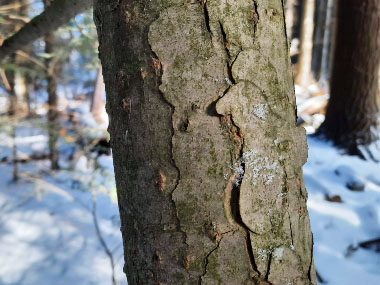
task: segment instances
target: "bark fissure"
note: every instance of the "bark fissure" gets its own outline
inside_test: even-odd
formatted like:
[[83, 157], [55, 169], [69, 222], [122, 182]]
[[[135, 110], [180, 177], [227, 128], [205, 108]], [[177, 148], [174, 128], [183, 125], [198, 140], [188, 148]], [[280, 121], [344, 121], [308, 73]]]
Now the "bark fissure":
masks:
[[260, 18], [258, 11], [258, 4], [256, 0], [253, 0], [253, 4], [254, 8], [253, 12], [254, 12], [253, 18], [254, 26], [254, 36], [256, 36], [257, 28], [257, 24]]
[[212, 35], [212, 32], [210, 26], [210, 20], [208, 11], [207, 6], [207, 0], [203, 1], [205, 2], [201, 1], [201, 4], [203, 8], [204, 15], [206, 27], [207, 31]]
[[261, 276], [261, 274], [255, 261], [252, 244], [251, 242], [250, 235], [249, 231], [246, 231], [245, 240], [245, 245], [247, 252], [251, 268], [257, 276], [251, 276], [254, 278], [252, 279], [257, 278]]
[[[288, 39], [287, 31], [286, 22], [284, 22], [285, 27], [284, 31], [285, 37], [287, 40], [286, 42], [287, 50], [289, 50], [289, 43], [290, 39]], [[285, 18], [285, 0], [281, 0], [283, 15], [284, 20]]]
[[292, 222], [291, 221], [289, 212], [287, 212], [289, 217], [290, 232], [291, 238], [291, 247], [295, 248], [294, 247], [294, 244], [293, 235]]
[[314, 239], [312, 234], [312, 243], [310, 257], [311, 255], [311, 260], [309, 266], [308, 273], [308, 277], [310, 281], [312, 281], [312, 277], [311, 273], [312, 274], [313, 263], [313, 259]]
[[[181, 223], [178, 214], [177, 206], [173, 198], [174, 193], [178, 186], [180, 182], [181, 178], [181, 172], [175, 161], [174, 157], [173, 138], [175, 134], [175, 130], [173, 124], [173, 117], [175, 110], [175, 106], [166, 99], [164, 93], [159, 90], [160, 97], [162, 101], [166, 103], [170, 108], [171, 112], [170, 118], [171, 134], [171, 138], [169, 143], [170, 151], [170, 155], [171, 165], [175, 168], [177, 173], [177, 177], [173, 188], [170, 192], [170, 196], [171, 202], [174, 208], [175, 213], [176, 225], [176, 230], [182, 234], [183, 236], [183, 243], [188, 247], [187, 241], [186, 243], [187, 237], [186, 232], [184, 232], [181, 228]], [[159, 76], [159, 84], [163, 83], [162, 82], [162, 70]], [[152, 53], [158, 58], [157, 56], [151, 48]]]
[[267, 268], [265, 278], [264, 280], [268, 283], [271, 284], [268, 279], [269, 277], [271, 266], [272, 259], [273, 255], [273, 251], [270, 251], [268, 259]]
[[[225, 206], [230, 208], [225, 210], [231, 213], [231, 217], [233, 220], [245, 234], [245, 246], [250, 264], [251, 268], [258, 277], [261, 275], [256, 265], [250, 238], [250, 233], [255, 234], [243, 221], [240, 211], [240, 188], [244, 178], [245, 172], [245, 164], [243, 155], [244, 149], [244, 138], [238, 125], [234, 122], [232, 114], [226, 116], [229, 120], [235, 129], [234, 133], [232, 134], [240, 143], [236, 150], [238, 154], [238, 161], [239, 165], [237, 167], [242, 171], [237, 175], [233, 176], [232, 186], [226, 187], [231, 189], [228, 196], [229, 202], [224, 204]], [[229, 49], [229, 44], [227, 35], [221, 21], [218, 21], [221, 35], [222, 35], [223, 45], [226, 56], [226, 68], [228, 77], [226, 79], [228, 86], [223, 93], [215, 102], [215, 106], [218, 101], [228, 93], [232, 86], [236, 85], [237, 83], [233, 75], [232, 67], [238, 58], [239, 54], [244, 50], [240, 46], [240, 51], [236, 54], [235, 58], [231, 61], [231, 53]], [[256, 34], [256, 27], [258, 19], [257, 6], [256, 2], [254, 0], [254, 12], [257, 17], [254, 21], [254, 29]]]
[[208, 260], [211, 254], [218, 249], [223, 238], [223, 234], [218, 242], [217, 240], [217, 245], [205, 256], [204, 261], [204, 265], [203, 272], [199, 277], [198, 285], [202, 284], [202, 279], [207, 273], [207, 267], [209, 263], [209, 260]]

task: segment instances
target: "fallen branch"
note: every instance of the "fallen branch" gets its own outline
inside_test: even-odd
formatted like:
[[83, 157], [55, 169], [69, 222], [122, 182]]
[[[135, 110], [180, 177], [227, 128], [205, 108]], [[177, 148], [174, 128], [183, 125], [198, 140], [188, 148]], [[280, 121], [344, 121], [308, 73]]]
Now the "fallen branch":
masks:
[[0, 62], [6, 57], [32, 42], [48, 33], [56, 30], [61, 26], [65, 24], [76, 15], [92, 7], [94, 1], [90, 0], [55, 0], [46, 10], [26, 24], [17, 32], [13, 35], [5, 40], [0, 48]]
[[93, 200], [93, 205], [92, 212], [93, 220], [96, 232], [96, 234], [100, 243], [102, 246], [107, 256], [109, 257], [111, 265], [112, 273], [112, 284], [115, 285], [117, 284], [115, 277], [115, 271], [114, 273], [115, 264], [112, 252], [111, 251], [108, 247], [101, 233], [98, 222], [96, 212], [96, 198], [94, 195]]

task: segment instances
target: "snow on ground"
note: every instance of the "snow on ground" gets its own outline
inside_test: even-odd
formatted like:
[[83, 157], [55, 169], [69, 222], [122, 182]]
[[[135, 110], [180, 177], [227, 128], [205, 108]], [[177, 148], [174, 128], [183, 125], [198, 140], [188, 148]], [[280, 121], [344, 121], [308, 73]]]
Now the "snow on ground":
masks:
[[[122, 243], [119, 228], [117, 205], [105, 194], [94, 194], [89, 191], [73, 190], [70, 185], [73, 181], [68, 173], [61, 173], [55, 176], [35, 172], [35, 167], [25, 166], [20, 169], [21, 175], [20, 181], [16, 183], [10, 181], [12, 176], [12, 169], [9, 165], [0, 167], [0, 230], [0, 284], [111, 284], [111, 269], [110, 262], [96, 234], [92, 213], [95, 202], [96, 208], [96, 214], [102, 236], [113, 253], [116, 263], [115, 274], [120, 284], [126, 284], [122, 269]], [[93, 203], [93, 194], [95, 198]]]
[[[370, 161], [365, 161], [355, 157], [344, 155], [328, 143], [309, 137], [308, 141], [309, 149], [309, 157], [304, 169], [305, 183], [309, 194], [308, 205], [314, 239], [314, 255], [317, 272], [326, 283], [333, 285], [354, 285], [358, 284], [373, 285], [380, 284], [380, 253], [373, 250], [356, 247], [359, 242], [380, 238], [380, 164]], [[345, 186], [349, 183], [364, 187], [364, 191], [352, 191]], [[336, 195], [340, 196], [342, 203], [326, 201], [326, 196], [332, 197]], [[350, 247], [358, 249], [349, 251]]]
[[[111, 156], [101, 156], [97, 159], [100, 167], [95, 170], [88, 166], [88, 159], [81, 155], [73, 167], [54, 172], [49, 170], [49, 162], [45, 160], [35, 161], [19, 164], [19, 179], [16, 183], [12, 181], [13, 164], [8, 161], [11, 157], [13, 140], [3, 126], [0, 135], [0, 160], [7, 156], [8, 162], [3, 160], [0, 165], [0, 284], [44, 285], [59, 284], [112, 284], [112, 269], [110, 260], [101, 241], [103, 239], [115, 262], [114, 274], [117, 284], [128, 284], [122, 270], [123, 262], [123, 254], [119, 215], [116, 199]], [[16, 140], [19, 158], [47, 149], [47, 137], [44, 128], [33, 127], [24, 121], [16, 129]], [[61, 152], [70, 149], [64, 141], [60, 140]], [[64, 165], [64, 161], [59, 161]]]

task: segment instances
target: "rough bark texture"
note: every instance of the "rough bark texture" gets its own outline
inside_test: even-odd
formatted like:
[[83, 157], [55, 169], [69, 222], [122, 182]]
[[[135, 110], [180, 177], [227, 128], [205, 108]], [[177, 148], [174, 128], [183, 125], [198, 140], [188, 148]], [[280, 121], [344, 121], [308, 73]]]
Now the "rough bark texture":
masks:
[[316, 284], [312, 253], [312, 238], [306, 204], [307, 194], [303, 183], [302, 166], [308, 156], [304, 129], [295, 126], [295, 98], [281, 1], [216, 0], [205, 2], [190, 1], [124, 0], [117, 1], [99, 0], [95, 2], [94, 18], [97, 26], [100, 44], [99, 48], [107, 94], [107, 109], [110, 119], [109, 131], [111, 135], [125, 253], [125, 271], [130, 284]]
[[380, 56], [380, 2], [375, 0], [367, 1], [354, 0], [346, 1], [340, 0], [339, 5], [337, 35], [333, 68], [330, 85], [331, 95], [327, 109], [325, 122], [321, 125], [319, 132], [352, 155], [365, 156], [359, 146], [367, 146], [378, 139], [376, 124], [378, 109], [376, 103], [376, 95], [378, 83], [378, 75]]
[[[57, 98], [57, 86], [55, 70], [55, 62], [52, 56], [46, 60], [47, 71], [46, 76], [47, 82], [48, 104], [48, 122], [49, 144], [49, 156], [51, 163], [51, 169], [59, 169], [58, 161], [59, 157], [58, 148], [59, 124], [58, 125], [59, 115], [58, 111]], [[54, 33], [49, 33], [44, 37], [45, 43], [45, 53], [53, 56], [55, 43], [55, 37]], [[47, 9], [51, 4], [51, 0], [44, 0], [44, 4]]]

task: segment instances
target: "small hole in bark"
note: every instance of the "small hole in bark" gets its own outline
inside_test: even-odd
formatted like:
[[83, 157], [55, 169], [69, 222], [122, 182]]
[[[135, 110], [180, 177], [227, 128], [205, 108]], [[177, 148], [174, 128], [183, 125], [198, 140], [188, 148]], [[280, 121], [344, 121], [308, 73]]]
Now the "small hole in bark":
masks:
[[191, 109], [192, 111], [196, 111], [200, 108], [199, 107], [197, 104], [193, 103], [192, 102]]
[[189, 120], [187, 119], [183, 121], [180, 127], [180, 131], [185, 132], [187, 131], [189, 124]]
[[152, 258], [152, 261], [159, 264], [162, 262], [162, 259], [158, 251], [155, 251]]

